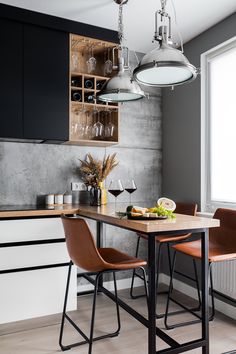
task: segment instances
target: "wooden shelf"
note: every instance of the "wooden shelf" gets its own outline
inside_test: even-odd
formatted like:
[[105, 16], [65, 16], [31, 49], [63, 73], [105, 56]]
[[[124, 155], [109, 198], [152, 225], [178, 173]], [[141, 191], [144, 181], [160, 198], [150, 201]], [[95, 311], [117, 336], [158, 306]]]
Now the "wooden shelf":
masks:
[[76, 140], [71, 140], [67, 142], [63, 143], [66, 145], [71, 145], [88, 146], [105, 147], [115, 145], [119, 144], [118, 143], [117, 141], [99, 140], [91, 140], [80, 139]]
[[71, 89], [74, 90], [82, 90], [82, 87], [72, 86], [71, 85]]
[[74, 106], [83, 106], [83, 105], [89, 108], [90, 106], [93, 109], [96, 105], [96, 108], [100, 108], [98, 107], [105, 108], [116, 109], [116, 111], [119, 107], [120, 106], [116, 106], [107, 104], [98, 104], [82, 102], [71, 101], [71, 104]]
[[81, 72], [71, 72], [71, 76], [74, 77], [82, 77], [91, 78], [95, 78], [100, 81], [105, 80], [109, 80], [110, 78], [111, 77], [100, 76], [98, 75], [88, 74], [84, 72], [83, 73]]
[[[104, 147], [119, 144], [119, 104], [102, 103], [98, 103], [96, 99], [94, 103], [84, 102], [89, 94], [94, 95], [100, 91], [97, 87], [97, 82], [105, 82], [111, 78], [103, 75], [104, 65], [104, 60], [106, 60], [106, 54], [112, 56], [111, 51], [112, 48], [117, 47], [117, 43], [110, 43], [85, 37], [75, 35], [71, 35], [71, 59], [74, 54], [78, 59], [79, 66], [77, 66], [78, 70], [70, 70], [70, 94], [77, 90], [80, 91], [81, 97], [81, 101], [70, 101], [70, 140], [65, 144], [72, 145], [97, 146], [102, 146]], [[113, 125], [111, 140], [105, 140], [83, 139], [79, 133], [81, 131], [75, 127], [83, 126], [86, 124], [93, 125], [97, 118], [96, 114], [91, 112], [96, 109], [100, 112], [99, 117], [100, 121], [106, 128], [110, 121]], [[93, 46], [93, 54], [96, 59], [96, 71], [93, 75], [92, 73], [87, 73], [87, 63], [88, 55], [90, 55], [91, 46]], [[86, 80], [91, 80], [93, 83], [93, 88], [86, 88], [85, 86]], [[77, 84], [81, 87], [72, 86], [71, 83]], [[75, 82], [71, 81], [75, 78]], [[78, 115], [78, 109], [80, 112]]]

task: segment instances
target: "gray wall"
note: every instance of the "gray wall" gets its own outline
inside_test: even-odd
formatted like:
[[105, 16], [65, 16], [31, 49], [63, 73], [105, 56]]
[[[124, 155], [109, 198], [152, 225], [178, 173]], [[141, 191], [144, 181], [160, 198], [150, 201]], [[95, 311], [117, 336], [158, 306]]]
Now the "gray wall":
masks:
[[[106, 148], [74, 146], [52, 145], [0, 142], [0, 204], [35, 204], [37, 195], [51, 193], [63, 192], [70, 189], [70, 182], [79, 180], [77, 172], [79, 160], [85, 157], [86, 153], [90, 152], [96, 157], [102, 159], [105, 153], [111, 153], [116, 152], [120, 164], [108, 178], [108, 182], [112, 177], [124, 179], [131, 177], [135, 179], [138, 189], [132, 196], [133, 203], [145, 202], [159, 197], [161, 188], [161, 154], [162, 143], [161, 120], [161, 91], [157, 90], [155, 95], [151, 95], [149, 99], [124, 104], [121, 108], [120, 123], [120, 145]], [[110, 228], [105, 233], [105, 246], [113, 245], [134, 255], [136, 236], [129, 232]], [[119, 198], [121, 202], [129, 201], [128, 193], [124, 192]], [[131, 61], [133, 66], [137, 63], [131, 54]], [[114, 201], [113, 196], [108, 196], [110, 201]]]
[[[200, 208], [201, 186], [201, 170], [200, 149], [201, 139], [200, 132], [201, 128], [200, 121], [201, 108], [200, 95], [200, 76], [195, 81], [195, 82], [175, 88], [173, 92], [168, 89], [163, 89], [163, 171], [162, 194], [171, 198], [177, 201], [196, 201]], [[191, 63], [200, 68], [200, 55], [206, 51], [236, 35], [236, 13], [203, 33], [184, 45], [185, 54]], [[191, 269], [191, 265], [187, 262], [186, 257], [182, 257], [179, 261], [179, 266], [184, 270]], [[167, 271], [166, 262], [164, 270]]]
[[[200, 115], [201, 111], [200, 96], [200, 76], [192, 83], [177, 87], [172, 91], [169, 89], [163, 89], [163, 185], [163, 195], [168, 196], [179, 201], [195, 201], [200, 205], [201, 182], [200, 179], [201, 172], [200, 159], [200, 145], [201, 141], [200, 136]], [[184, 45], [185, 54], [191, 63], [200, 68], [200, 55], [206, 51], [236, 35], [236, 13], [211, 28]]]

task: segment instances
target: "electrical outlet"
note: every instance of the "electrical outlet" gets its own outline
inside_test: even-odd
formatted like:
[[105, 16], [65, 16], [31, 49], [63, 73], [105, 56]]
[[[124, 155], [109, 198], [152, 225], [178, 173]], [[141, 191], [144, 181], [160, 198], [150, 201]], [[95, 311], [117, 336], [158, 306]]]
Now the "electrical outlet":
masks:
[[80, 182], [72, 182], [71, 185], [71, 190], [74, 191], [82, 191], [86, 190], [86, 187], [84, 183]]

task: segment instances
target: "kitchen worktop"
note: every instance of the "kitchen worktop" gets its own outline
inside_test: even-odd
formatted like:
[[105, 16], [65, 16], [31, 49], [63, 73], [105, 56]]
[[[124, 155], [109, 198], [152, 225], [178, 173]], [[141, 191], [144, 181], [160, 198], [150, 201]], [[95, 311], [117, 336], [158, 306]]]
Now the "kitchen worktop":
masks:
[[78, 204], [72, 205], [68, 204], [68, 205], [63, 204], [65, 205], [46, 206], [42, 205], [4, 205], [0, 206], [0, 219], [3, 218], [14, 218], [29, 217], [46, 216], [50, 216], [61, 215], [62, 213], [67, 214], [75, 214], [78, 212], [78, 208], [79, 208]]

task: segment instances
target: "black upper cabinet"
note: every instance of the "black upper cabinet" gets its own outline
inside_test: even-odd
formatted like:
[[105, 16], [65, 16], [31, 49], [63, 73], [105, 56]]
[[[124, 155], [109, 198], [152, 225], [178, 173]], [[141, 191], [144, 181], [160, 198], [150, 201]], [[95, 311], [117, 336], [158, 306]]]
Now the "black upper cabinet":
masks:
[[[69, 34], [64, 32], [31, 25], [24, 25], [24, 121], [24, 138], [29, 139], [35, 139], [65, 141], [69, 139], [69, 44]], [[14, 50], [15, 44], [15, 40], [10, 42]]]
[[23, 117], [22, 113], [23, 93], [23, 25], [17, 22], [3, 19], [0, 19], [0, 43], [1, 47], [0, 60], [0, 138], [14, 138], [19, 139], [23, 138]]

